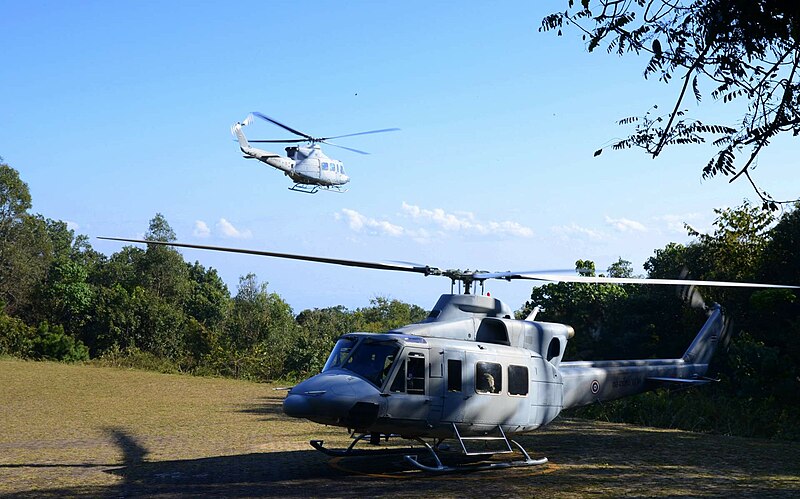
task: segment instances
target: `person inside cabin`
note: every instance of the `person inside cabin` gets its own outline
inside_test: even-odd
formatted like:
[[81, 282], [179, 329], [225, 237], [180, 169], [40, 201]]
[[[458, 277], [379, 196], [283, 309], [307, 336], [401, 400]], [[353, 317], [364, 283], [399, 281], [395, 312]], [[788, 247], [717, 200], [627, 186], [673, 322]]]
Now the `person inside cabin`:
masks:
[[487, 389], [486, 391], [491, 392], [489, 393], [494, 393], [496, 392], [495, 387], [495, 383], [494, 378], [489, 372], [485, 372], [484, 371], [483, 376], [485, 380], [485, 385]]

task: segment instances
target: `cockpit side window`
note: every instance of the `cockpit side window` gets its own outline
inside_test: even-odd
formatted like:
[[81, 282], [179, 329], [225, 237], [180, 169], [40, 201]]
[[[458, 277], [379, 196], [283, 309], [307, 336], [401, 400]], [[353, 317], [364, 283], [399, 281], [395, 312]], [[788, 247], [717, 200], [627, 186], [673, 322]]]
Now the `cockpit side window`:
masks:
[[426, 368], [425, 358], [423, 354], [411, 352], [406, 360], [403, 360], [390, 387], [391, 392], [401, 393], [403, 392], [416, 395], [424, 395], [426, 390], [425, 384], [426, 384], [425, 374]]
[[322, 170], [328, 170], [328, 163], [326, 162], [322, 162]]
[[425, 394], [425, 361], [424, 357], [410, 356], [414, 354], [410, 354], [408, 360], [407, 385], [407, 393], [423, 395]]
[[405, 392], [406, 368], [406, 364], [405, 360], [403, 360], [398, 370], [390, 388], [390, 392]]

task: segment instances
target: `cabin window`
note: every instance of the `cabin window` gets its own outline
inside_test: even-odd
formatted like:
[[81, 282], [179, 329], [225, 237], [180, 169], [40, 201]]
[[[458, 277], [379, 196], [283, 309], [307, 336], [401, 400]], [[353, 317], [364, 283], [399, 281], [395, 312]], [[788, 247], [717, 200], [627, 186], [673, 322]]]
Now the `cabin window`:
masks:
[[508, 391], [509, 395], [527, 395], [529, 386], [528, 377], [528, 368], [525, 366], [520, 366], [510, 365], [508, 368]]
[[460, 360], [447, 359], [447, 390], [453, 392], [460, 392], [462, 389], [462, 371], [461, 373], [462, 364]]
[[478, 362], [476, 365], [476, 376], [475, 380], [477, 393], [499, 393], [502, 388], [502, 369], [500, 364], [487, 362]]
[[322, 170], [328, 170], [328, 163], [326, 162], [322, 162]]

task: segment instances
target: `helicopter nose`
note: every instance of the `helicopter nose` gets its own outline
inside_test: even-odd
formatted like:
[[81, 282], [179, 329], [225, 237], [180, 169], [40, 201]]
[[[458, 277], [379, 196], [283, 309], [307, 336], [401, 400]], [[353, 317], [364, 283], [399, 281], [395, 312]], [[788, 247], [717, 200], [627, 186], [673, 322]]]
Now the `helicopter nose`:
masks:
[[283, 401], [283, 411], [287, 416], [308, 419], [322, 424], [345, 425], [358, 419], [359, 423], [363, 420], [370, 420], [377, 417], [381, 398], [379, 390], [373, 385], [363, 379], [344, 370], [336, 370], [332, 372], [326, 372], [311, 378], [295, 386]]
[[311, 405], [307, 396], [298, 394], [289, 393], [283, 402], [283, 412], [290, 417], [300, 418], [304, 418], [311, 414]]

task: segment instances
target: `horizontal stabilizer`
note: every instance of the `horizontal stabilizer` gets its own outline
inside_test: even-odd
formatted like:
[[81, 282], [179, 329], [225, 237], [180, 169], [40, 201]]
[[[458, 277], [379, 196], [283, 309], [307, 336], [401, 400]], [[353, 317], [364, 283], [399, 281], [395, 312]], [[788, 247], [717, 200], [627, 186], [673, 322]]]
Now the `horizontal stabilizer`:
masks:
[[714, 379], [706, 378], [682, 378], [660, 377], [647, 377], [646, 379], [650, 381], [667, 384], [672, 383], [688, 385], [700, 385], [709, 383], [713, 381], [719, 381]]

